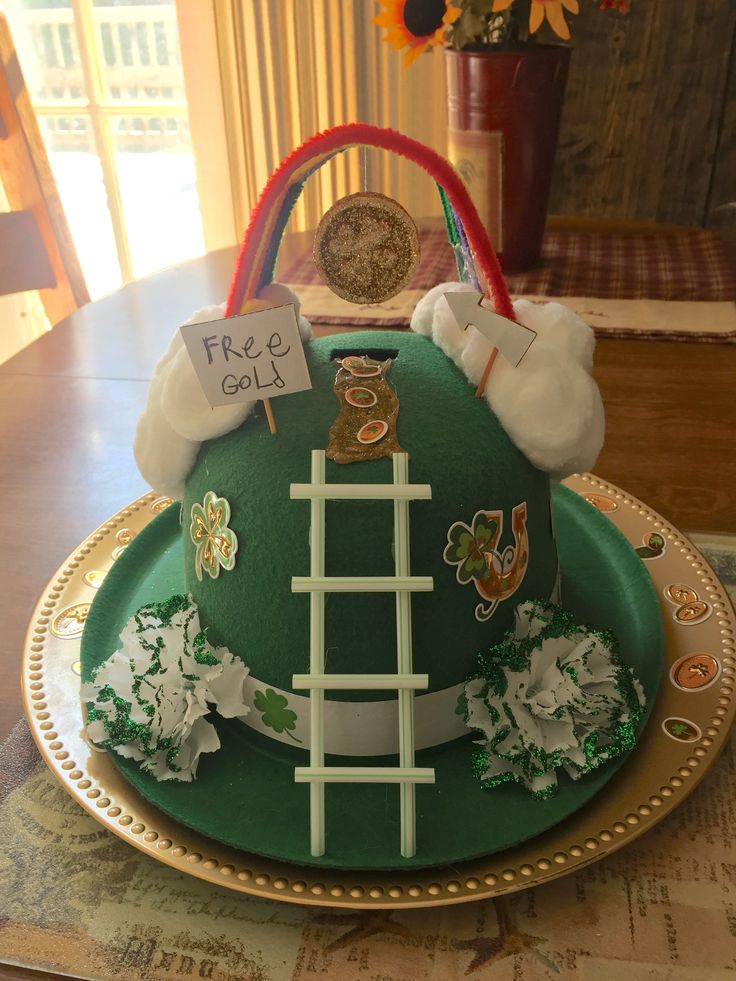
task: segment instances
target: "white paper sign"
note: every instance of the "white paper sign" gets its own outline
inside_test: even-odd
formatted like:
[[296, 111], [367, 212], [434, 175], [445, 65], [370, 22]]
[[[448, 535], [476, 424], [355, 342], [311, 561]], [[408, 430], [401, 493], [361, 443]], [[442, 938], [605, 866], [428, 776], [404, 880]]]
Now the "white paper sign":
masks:
[[212, 407], [247, 401], [268, 399], [309, 389], [312, 385], [299, 332], [296, 311], [293, 303], [210, 322], [185, 325], [179, 329], [208, 402]]
[[536, 332], [514, 321], [509, 320], [481, 306], [483, 295], [477, 292], [463, 291], [452, 291], [443, 294], [459, 327], [463, 330], [472, 324], [477, 330], [493, 343], [513, 366], [517, 366], [536, 337]]

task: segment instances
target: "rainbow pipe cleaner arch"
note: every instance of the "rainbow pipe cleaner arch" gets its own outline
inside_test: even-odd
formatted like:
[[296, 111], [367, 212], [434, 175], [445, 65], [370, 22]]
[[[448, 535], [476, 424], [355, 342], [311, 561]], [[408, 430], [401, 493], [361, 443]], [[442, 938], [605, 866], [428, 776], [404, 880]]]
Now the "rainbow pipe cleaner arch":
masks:
[[395, 131], [362, 123], [336, 126], [309, 139], [283, 161], [267, 183], [253, 211], [237, 261], [225, 315], [231, 316], [240, 312], [245, 301], [257, 297], [260, 290], [272, 281], [279, 245], [290, 214], [306, 180], [336, 154], [355, 146], [375, 147], [396, 153], [422, 167], [438, 184], [450, 242], [468, 263], [471, 252], [499, 315], [515, 321], [512, 305], [500, 266], [490, 241], [462, 180], [449, 162], [427, 146]]

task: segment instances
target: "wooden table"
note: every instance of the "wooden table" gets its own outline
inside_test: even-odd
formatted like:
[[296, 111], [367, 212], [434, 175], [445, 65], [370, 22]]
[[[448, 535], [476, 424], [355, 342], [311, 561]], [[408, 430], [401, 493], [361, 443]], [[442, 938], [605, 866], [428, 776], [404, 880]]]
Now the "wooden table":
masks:
[[[177, 325], [196, 308], [225, 297], [233, 266], [234, 249], [223, 250], [143, 279], [77, 312], [0, 368], [0, 551], [4, 558], [0, 582], [1, 657], [5, 667], [0, 684], [0, 740], [21, 714], [17, 665], [25, 628], [36, 599], [56, 568], [92, 529], [129, 501], [148, 490], [134, 465], [131, 446], [134, 429], [154, 366]], [[598, 344], [596, 373], [607, 408], [607, 442], [595, 471], [646, 501], [684, 530], [736, 532], [736, 396], [736, 346], [605, 339]]]

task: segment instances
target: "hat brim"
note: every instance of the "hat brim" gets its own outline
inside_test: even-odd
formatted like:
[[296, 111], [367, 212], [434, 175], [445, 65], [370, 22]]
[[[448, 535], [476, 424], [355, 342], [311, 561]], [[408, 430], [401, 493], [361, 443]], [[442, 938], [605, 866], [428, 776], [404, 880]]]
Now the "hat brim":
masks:
[[[218, 752], [202, 756], [194, 783], [158, 782], [132, 762], [110, 754], [119, 770], [144, 798], [181, 823], [230, 846], [288, 862], [341, 869], [390, 869], [447, 865], [500, 851], [540, 834], [586, 805], [626, 761], [624, 756], [575, 781], [562, 773], [557, 796], [540, 802], [522, 788], [511, 784], [485, 792], [471, 771], [472, 736], [417, 753], [417, 765], [435, 767], [436, 784], [417, 786], [417, 855], [411, 859], [400, 858], [399, 795], [397, 787], [369, 785], [329, 785], [326, 792], [327, 851], [322, 858], [313, 858], [309, 850], [309, 786], [294, 783], [294, 766], [305, 764], [306, 753], [266, 738], [236, 720], [220, 720], [215, 720], [222, 745]], [[623, 535], [584, 499], [560, 485], [553, 492], [554, 521], [562, 574], [562, 604], [582, 623], [615, 632], [623, 660], [634, 669], [644, 688], [647, 704], [640, 725], [641, 732], [649, 717], [663, 669], [664, 637], [657, 595], [645, 567]], [[81, 657], [84, 680], [118, 648], [121, 629], [139, 607], [185, 591], [178, 506], [174, 505], [148, 525], [117, 560], [95, 598], [84, 628]]]

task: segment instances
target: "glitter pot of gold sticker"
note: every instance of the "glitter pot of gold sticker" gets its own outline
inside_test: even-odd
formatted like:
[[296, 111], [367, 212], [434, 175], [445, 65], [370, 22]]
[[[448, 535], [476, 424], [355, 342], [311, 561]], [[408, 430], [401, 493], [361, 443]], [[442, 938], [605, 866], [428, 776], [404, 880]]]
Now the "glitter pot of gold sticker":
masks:
[[314, 241], [314, 260], [321, 277], [327, 286], [340, 297], [355, 304], [377, 304], [389, 299], [405, 288], [418, 265], [420, 250], [417, 228], [410, 216], [399, 203], [377, 192], [361, 192], [340, 199], [326, 212], [319, 224]]

